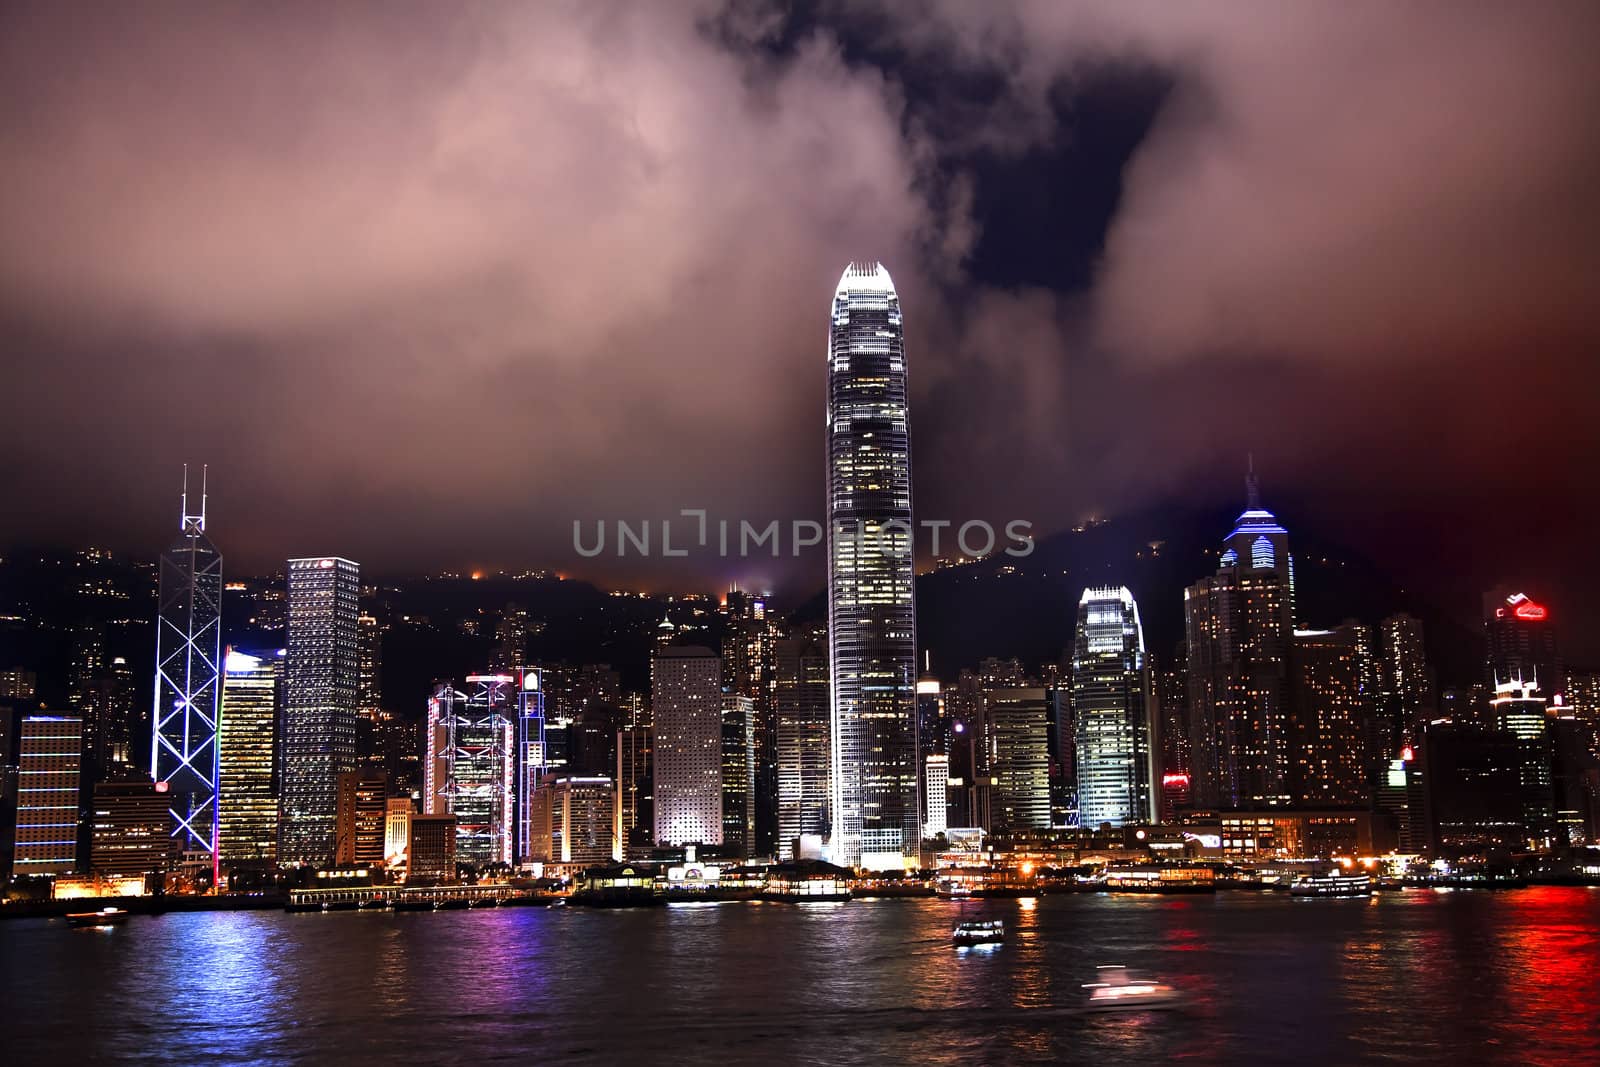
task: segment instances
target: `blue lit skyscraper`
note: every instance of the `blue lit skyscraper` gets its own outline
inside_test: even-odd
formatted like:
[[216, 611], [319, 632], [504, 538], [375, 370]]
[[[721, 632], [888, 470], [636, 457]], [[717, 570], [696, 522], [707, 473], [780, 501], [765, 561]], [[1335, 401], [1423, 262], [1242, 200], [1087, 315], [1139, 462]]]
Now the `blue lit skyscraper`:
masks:
[[883, 868], [900, 867], [918, 854], [920, 813], [915, 704], [916, 663], [910, 446], [907, 379], [901, 311], [891, 277], [879, 262], [855, 262], [845, 269], [832, 302], [828, 350], [827, 471], [831, 709], [831, 859], [843, 865]]
[[1093, 829], [1107, 823], [1117, 826], [1152, 822], [1156, 819], [1154, 741], [1150, 718], [1150, 681], [1138, 606], [1126, 587], [1085, 588], [1079, 603], [1073, 660], [1072, 691], [1080, 826]]
[[171, 831], [181, 850], [216, 854], [219, 751], [217, 743], [218, 706], [221, 684], [221, 631], [222, 557], [205, 533], [207, 495], [203, 476], [199, 512], [189, 512], [186, 468], [178, 540], [160, 557], [155, 679], [152, 715], [151, 775], [168, 799], [172, 820]]
[[1262, 504], [1253, 468], [1247, 480], [1247, 507], [1224, 542], [1216, 573], [1184, 590], [1193, 801], [1198, 808], [1251, 808], [1281, 804], [1290, 801], [1290, 657], [1293, 638], [1294, 574], [1286, 530]]
[[319, 557], [289, 560], [287, 644], [284, 666], [282, 777], [279, 859], [281, 863], [325, 864], [334, 857], [339, 774], [355, 770], [356, 713], [358, 698], [358, 626], [359, 566], [342, 558]]

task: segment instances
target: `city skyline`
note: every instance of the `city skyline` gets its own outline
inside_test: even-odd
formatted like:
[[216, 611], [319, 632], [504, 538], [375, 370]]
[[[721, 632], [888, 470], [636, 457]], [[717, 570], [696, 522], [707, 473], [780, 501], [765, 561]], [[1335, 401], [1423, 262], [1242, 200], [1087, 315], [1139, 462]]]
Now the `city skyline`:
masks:
[[1600, 1052], [1600, 494], [1585, 491], [1599, 465], [1600, 5], [1080, 0], [480, 0], [78, 5], [12, 0], [0, 22], [0, 674], [0, 1047], [17, 1063], [185, 1062], [1274, 1063], [1595, 1062]]

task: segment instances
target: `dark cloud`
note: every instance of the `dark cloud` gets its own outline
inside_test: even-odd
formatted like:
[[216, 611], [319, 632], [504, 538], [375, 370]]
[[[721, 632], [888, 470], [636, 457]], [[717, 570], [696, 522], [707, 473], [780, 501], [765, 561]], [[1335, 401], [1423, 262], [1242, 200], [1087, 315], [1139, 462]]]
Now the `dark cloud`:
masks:
[[[1093, 510], [1233, 492], [1246, 449], [1320, 522], [1365, 506], [1439, 529], [1518, 491], [1547, 504], [1600, 458], [1597, 436], [1576, 398], [1595, 394], [1598, 321], [1587, 291], [1600, 270], [1593, 6], [949, 3], [828, 6], [800, 15], [765, 4], [8, 5], [0, 16], [0, 378], [10, 402], [1, 445], [9, 537], [93, 536], [137, 549], [165, 536], [179, 462], [214, 463], [218, 538], [252, 567], [301, 551], [339, 550], [385, 567], [484, 562], [569, 564], [572, 518], [648, 518], [702, 505], [732, 516], [812, 517], [820, 511], [823, 312], [842, 263], [865, 254], [891, 267], [909, 316], [920, 510], [943, 516], [1024, 514], [1048, 528]], [[1084, 114], [1127, 86], [1137, 100], [1115, 150], [1101, 150]], [[996, 200], [1013, 189], [1049, 220], [1085, 201], [1090, 214], [1028, 234]], [[1032, 285], [996, 262], [1064, 263]], [[1561, 527], [1572, 540], [1600, 525], [1587, 501]], [[1501, 447], [1506, 418], [1549, 425]], [[1001, 180], [1056, 160], [1048, 182]], [[722, 566], [685, 565], [684, 576], [727, 577]]]

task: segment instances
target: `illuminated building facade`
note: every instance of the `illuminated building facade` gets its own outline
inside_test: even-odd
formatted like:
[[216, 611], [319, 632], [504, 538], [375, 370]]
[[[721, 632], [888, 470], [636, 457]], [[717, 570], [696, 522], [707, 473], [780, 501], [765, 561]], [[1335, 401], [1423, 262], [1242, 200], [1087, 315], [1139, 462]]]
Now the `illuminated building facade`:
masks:
[[380, 770], [365, 769], [345, 773], [340, 776], [336, 838], [336, 863], [342, 866], [380, 866], [385, 860], [389, 783], [388, 775]]
[[1316, 806], [1359, 805], [1371, 798], [1371, 762], [1367, 746], [1367, 726], [1372, 709], [1365, 683], [1369, 664], [1365, 628], [1355, 624], [1346, 624], [1331, 630], [1295, 630], [1292, 678], [1293, 741], [1291, 786], [1296, 802]]
[[846, 867], [897, 868], [918, 856], [920, 823], [918, 746], [915, 713], [916, 650], [912, 528], [912, 490], [907, 376], [901, 308], [890, 276], [879, 262], [854, 262], [844, 269], [832, 304], [828, 347], [827, 476], [832, 789], [830, 859]]
[[749, 855], [774, 855], [778, 847], [777, 728], [776, 714], [775, 643], [781, 634], [764, 598], [734, 587], [726, 594], [725, 611], [726, 632], [722, 648], [724, 687], [729, 694], [746, 697], [751, 701], [751, 719], [750, 834], [746, 850]]
[[922, 833], [924, 838], [934, 838], [945, 833], [948, 827], [949, 756], [944, 754], [930, 754], [925, 758], [924, 781], [924, 819]]
[[1185, 616], [1190, 754], [1193, 762], [1191, 785], [1195, 806], [1204, 809], [1261, 807], [1286, 803], [1290, 798], [1290, 687], [1289, 660], [1292, 644], [1295, 578], [1286, 529], [1261, 505], [1259, 487], [1252, 469], [1247, 481], [1247, 506], [1225, 541], [1216, 574], [1185, 589]]
[[1556, 632], [1549, 608], [1520, 591], [1501, 586], [1483, 597], [1483, 612], [1487, 654], [1484, 682], [1492, 688], [1513, 678], [1538, 689], [1552, 704], [1564, 703], [1565, 669], [1558, 649]]
[[252, 655], [230, 648], [225, 656], [219, 731], [219, 856], [223, 861], [274, 860], [277, 856], [278, 839], [277, 736], [282, 654]]
[[1374, 757], [1385, 762], [1407, 746], [1419, 746], [1427, 724], [1438, 715], [1433, 673], [1426, 660], [1422, 622], [1415, 617], [1402, 613], [1384, 619], [1379, 628], [1379, 652], [1377, 705], [1372, 719], [1375, 729], [1369, 733]]
[[370, 721], [376, 721], [380, 711], [381, 675], [381, 652], [382, 626], [374, 615], [363, 613], [357, 618], [357, 674], [358, 678], [357, 695], [357, 713]]
[[723, 697], [722, 740], [722, 802], [723, 844], [745, 855], [753, 854], [755, 822], [756, 736], [756, 702], [746, 694], [725, 693]]
[[515, 793], [517, 833], [516, 861], [523, 862], [532, 857], [532, 803], [548, 766], [545, 721], [545, 695], [543, 689], [543, 672], [538, 669], [517, 667], [511, 672], [517, 681], [516, 708], [516, 782]]
[[657, 651], [652, 660], [652, 709], [654, 728], [654, 839], [656, 846], [674, 846], [692, 843], [721, 845], [723, 832], [721, 667], [718, 657], [707, 647], [670, 645]]
[[647, 724], [624, 726], [618, 733], [617, 797], [619, 842], [625, 857], [647, 857], [653, 848], [654, 813], [652, 731]]
[[456, 853], [457, 838], [454, 814], [413, 814], [409, 816], [410, 838], [407, 849], [407, 885], [427, 885], [450, 884], [457, 880]]
[[410, 797], [391, 797], [386, 800], [384, 830], [384, 861], [390, 868], [407, 863], [411, 830], [411, 821], [414, 810]]
[[802, 835], [826, 835], [829, 826], [830, 716], [827, 643], [814, 635], [781, 638], [774, 645], [777, 730], [778, 847], [780, 860], [793, 859], [794, 842]]
[[17, 749], [18, 776], [12, 876], [56, 874], [72, 871], [76, 865], [78, 841], [80, 782], [84, 737], [82, 720], [75, 717], [51, 716], [29, 716], [22, 719]]
[[1154, 823], [1157, 810], [1155, 784], [1157, 780], [1149, 670], [1138, 606], [1126, 587], [1085, 588], [1079, 601], [1072, 667], [1072, 698], [1079, 825], [1090, 828]]
[[215, 854], [217, 833], [218, 746], [217, 723], [222, 668], [221, 626], [222, 584], [222, 557], [205, 533], [206, 516], [204, 476], [199, 512], [188, 509], [187, 470], [180, 514], [181, 537], [160, 557], [155, 676], [152, 715], [150, 774], [155, 782], [164, 784], [172, 820], [171, 831], [181, 851]]
[[1547, 723], [1547, 700], [1532, 683], [1515, 676], [1499, 683], [1491, 703], [1496, 729], [1516, 739], [1518, 790], [1520, 801], [1520, 819], [1527, 844], [1535, 848], [1546, 848], [1552, 843], [1555, 832], [1554, 796], [1551, 771], [1551, 738]]
[[616, 791], [613, 779], [607, 776], [575, 776], [559, 775], [550, 782], [550, 862], [590, 865], [610, 863], [621, 859], [621, 847], [616, 835], [615, 806]]
[[135, 876], [163, 872], [168, 868], [173, 842], [169, 832], [167, 799], [149, 779], [142, 781], [113, 781], [94, 785], [90, 869], [97, 875]]
[[326, 864], [334, 857], [339, 775], [356, 769], [356, 729], [359, 682], [358, 630], [359, 565], [338, 557], [313, 557], [288, 560], [287, 645], [284, 662], [282, 761], [279, 858], [282, 863]]
[[992, 751], [991, 831], [998, 835], [1050, 828], [1051, 817], [1048, 733], [1050, 718], [1049, 690], [1038, 686], [1009, 686], [985, 690], [985, 706]]
[[457, 860], [481, 868], [489, 864], [513, 862], [516, 834], [514, 789], [516, 756], [514, 719], [518, 716], [518, 677], [510, 674], [469, 675], [464, 692], [446, 684], [437, 687], [427, 707], [423, 802], [425, 814], [453, 814], [457, 820]]

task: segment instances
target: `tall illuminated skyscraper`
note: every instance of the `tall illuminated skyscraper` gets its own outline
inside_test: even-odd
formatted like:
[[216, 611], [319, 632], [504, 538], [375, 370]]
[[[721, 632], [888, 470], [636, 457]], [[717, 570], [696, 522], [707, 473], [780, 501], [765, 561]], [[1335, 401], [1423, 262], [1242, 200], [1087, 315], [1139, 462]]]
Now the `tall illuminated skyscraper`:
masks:
[[1117, 826], [1153, 822], [1157, 819], [1155, 731], [1152, 727], [1151, 680], [1137, 604], [1127, 587], [1085, 588], [1079, 602], [1072, 668], [1075, 750], [1080, 826], [1093, 829], [1107, 823]]
[[283, 863], [325, 864], [334, 857], [339, 775], [356, 768], [356, 713], [358, 698], [358, 629], [359, 565], [335, 556], [288, 560], [288, 612], [284, 697], [279, 859]]
[[167, 796], [173, 821], [172, 832], [180, 851], [215, 853], [217, 830], [218, 747], [217, 726], [222, 667], [221, 642], [222, 558], [205, 533], [207, 492], [203, 475], [199, 512], [188, 509], [186, 467], [178, 539], [160, 558], [156, 666], [152, 715], [151, 776]]
[[1197, 808], [1247, 808], [1278, 805], [1290, 800], [1290, 656], [1293, 639], [1294, 575], [1286, 529], [1261, 505], [1259, 486], [1252, 469], [1247, 479], [1247, 507], [1226, 539], [1216, 574], [1187, 588], [1184, 593], [1193, 799]]
[[652, 710], [654, 725], [654, 839], [656, 846], [676, 846], [686, 844], [722, 844], [723, 834], [722, 750], [723, 746], [721, 672], [720, 658], [707, 647], [670, 645], [657, 651], [652, 660]]
[[219, 733], [220, 765], [219, 811], [219, 856], [223, 861], [272, 860], [277, 856], [278, 818], [278, 795], [276, 775], [278, 694], [283, 654], [251, 655], [229, 648], [225, 660]]
[[919, 845], [919, 775], [915, 707], [916, 658], [911, 469], [907, 376], [901, 309], [890, 275], [879, 262], [853, 262], [843, 271], [832, 303], [828, 346], [827, 477], [831, 707], [831, 860], [844, 865], [895, 869], [916, 858]]

